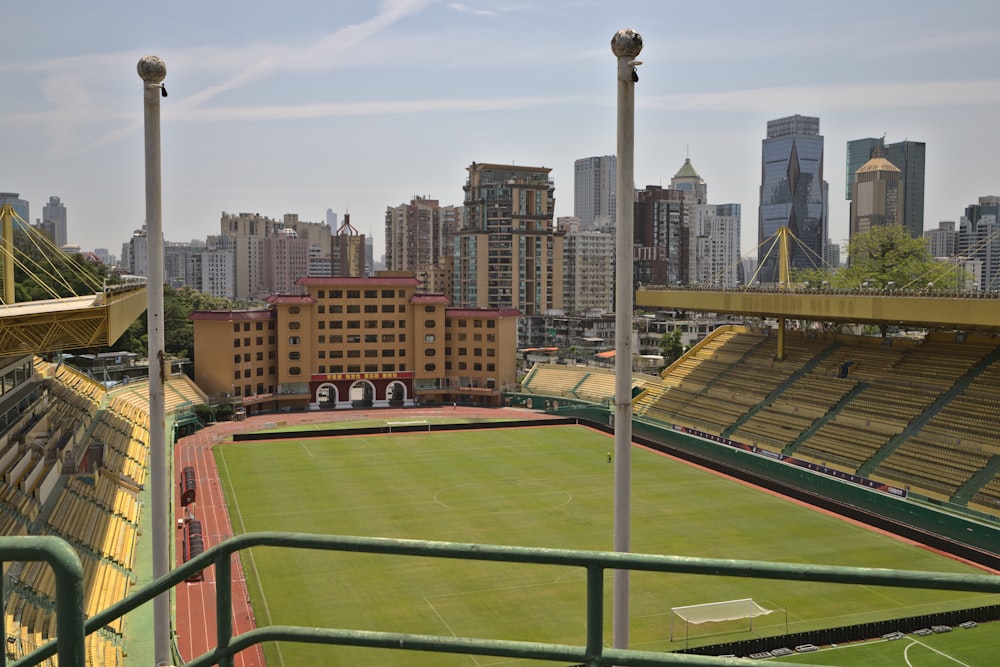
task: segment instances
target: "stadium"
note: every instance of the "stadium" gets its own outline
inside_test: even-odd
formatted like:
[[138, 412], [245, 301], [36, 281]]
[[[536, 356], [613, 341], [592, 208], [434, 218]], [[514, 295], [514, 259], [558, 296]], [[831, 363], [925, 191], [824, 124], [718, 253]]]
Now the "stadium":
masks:
[[[724, 326], [714, 331], [658, 376], [633, 377], [635, 536], [634, 653], [602, 652], [601, 664], [672, 664], [698, 653], [772, 659], [801, 647], [812, 664], [856, 664], [857, 654], [811, 650], [877, 638], [899, 654], [884, 664], [921, 664], [917, 651], [969, 664], [986, 664], [996, 647], [995, 634], [973, 628], [1000, 615], [995, 584], [980, 575], [997, 571], [1000, 447], [994, 431], [1000, 398], [1000, 345], [991, 324], [998, 301], [952, 297], [947, 315], [961, 330], [936, 327], [918, 336], [862, 336], [835, 328], [791, 327], [785, 321], [839, 321], [828, 312], [799, 312], [795, 294], [745, 293], [741, 298], [776, 299], [774, 310], [722, 302], [733, 294], [696, 292], [705, 310], [760, 314], [757, 326]], [[493, 408], [444, 405], [279, 412], [214, 425], [178, 439], [174, 448], [175, 574], [172, 590], [177, 664], [451, 664], [547, 661], [582, 663], [604, 639], [601, 605], [610, 568], [610, 412], [615, 376], [598, 368], [538, 364]], [[86, 621], [86, 665], [149, 664], [150, 598], [148, 386], [139, 381], [110, 388], [61, 363], [23, 352], [4, 357], [2, 405], [3, 535], [54, 536], [72, 547], [82, 566], [81, 608]], [[7, 557], [4, 566], [5, 658], [15, 664], [52, 664], [59, 623], [59, 573], [36, 560]], [[177, 375], [165, 384], [169, 434], [194, 430], [193, 407], [209, 400], [190, 379]], [[910, 295], [914, 326], [925, 326], [940, 306]], [[485, 564], [434, 559], [469, 541]], [[881, 568], [937, 573], [938, 583], [910, 584]], [[809, 308], [851, 309], [815, 294], [805, 301]], [[384, 638], [405, 637], [408, 650], [387, 655]], [[115, 333], [122, 317], [105, 313], [104, 337]], [[638, 298], [682, 300], [688, 295], [650, 292]], [[26, 315], [8, 326], [43, 327]], [[892, 295], [847, 295], [872, 302]], [[969, 312], [954, 314], [954, 302], [967, 302]]]

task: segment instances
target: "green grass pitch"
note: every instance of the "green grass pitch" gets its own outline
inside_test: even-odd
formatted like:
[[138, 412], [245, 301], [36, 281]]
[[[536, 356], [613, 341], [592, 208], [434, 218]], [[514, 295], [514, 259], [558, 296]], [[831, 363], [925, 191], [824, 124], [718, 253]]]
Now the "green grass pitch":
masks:
[[[323, 438], [304, 438], [219, 445], [215, 453], [235, 532], [274, 530], [564, 548], [612, 550], [613, 465], [606, 460], [614, 439], [580, 426]], [[257, 622], [577, 644], [585, 643], [585, 591], [581, 569], [258, 548], [243, 557]], [[641, 448], [633, 448], [632, 552], [955, 572], [977, 571], [959, 562]], [[997, 602], [998, 598], [967, 593], [647, 573], [631, 574], [631, 646], [645, 651], [684, 648], [683, 629], [674, 626], [678, 641], [670, 642], [671, 607], [749, 597], [777, 612], [755, 619], [753, 634], [746, 632], [746, 621], [689, 627], [691, 646], [781, 633], [797, 631]], [[511, 660], [282, 644], [266, 646], [268, 665], [501, 665]], [[605, 634], [610, 642], [610, 619]]]

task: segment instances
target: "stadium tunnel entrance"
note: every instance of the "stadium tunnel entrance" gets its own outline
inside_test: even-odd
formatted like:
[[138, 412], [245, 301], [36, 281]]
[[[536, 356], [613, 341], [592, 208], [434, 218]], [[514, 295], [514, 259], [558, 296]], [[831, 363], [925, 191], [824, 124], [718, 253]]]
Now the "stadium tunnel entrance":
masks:
[[310, 377], [310, 410], [322, 410], [379, 407], [408, 407], [414, 405], [413, 371], [315, 374]]

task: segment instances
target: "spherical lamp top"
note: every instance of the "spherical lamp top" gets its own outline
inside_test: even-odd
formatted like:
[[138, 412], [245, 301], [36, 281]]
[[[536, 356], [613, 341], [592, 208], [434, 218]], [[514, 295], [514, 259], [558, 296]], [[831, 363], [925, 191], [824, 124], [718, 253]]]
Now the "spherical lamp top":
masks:
[[639, 55], [642, 49], [642, 38], [638, 33], [631, 29], [622, 29], [615, 34], [611, 41], [612, 50], [616, 57], [625, 57], [634, 58]]
[[166, 65], [162, 59], [153, 55], [148, 55], [142, 57], [139, 61], [137, 67], [138, 74], [143, 81], [153, 83], [158, 83], [163, 81], [166, 75]]

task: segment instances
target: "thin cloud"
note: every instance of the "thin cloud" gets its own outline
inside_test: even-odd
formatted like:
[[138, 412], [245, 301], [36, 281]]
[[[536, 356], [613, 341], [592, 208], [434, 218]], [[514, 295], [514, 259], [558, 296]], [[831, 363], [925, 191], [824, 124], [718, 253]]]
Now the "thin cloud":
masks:
[[806, 105], [820, 111], [855, 111], [902, 108], [911, 109], [1000, 104], [1000, 80], [979, 80], [975, 81], [930, 81], [906, 83], [842, 84], [808, 86], [769, 87], [734, 91], [666, 95], [637, 100], [637, 107], [648, 109], [685, 111], [768, 112]]
[[458, 12], [480, 16], [492, 17], [497, 15], [497, 11], [491, 10], [474, 8], [462, 3], [453, 2], [447, 5], [448, 9]]
[[586, 103], [589, 98], [582, 96], [565, 96], [511, 97], [482, 98], [374, 101], [366, 102], [336, 102], [302, 105], [274, 105], [202, 108], [170, 113], [170, 119], [199, 122], [237, 122], [299, 120], [321, 118], [359, 116], [415, 114], [433, 112], [483, 112], [503, 110], [515, 110], [572, 104], [577, 105]]

